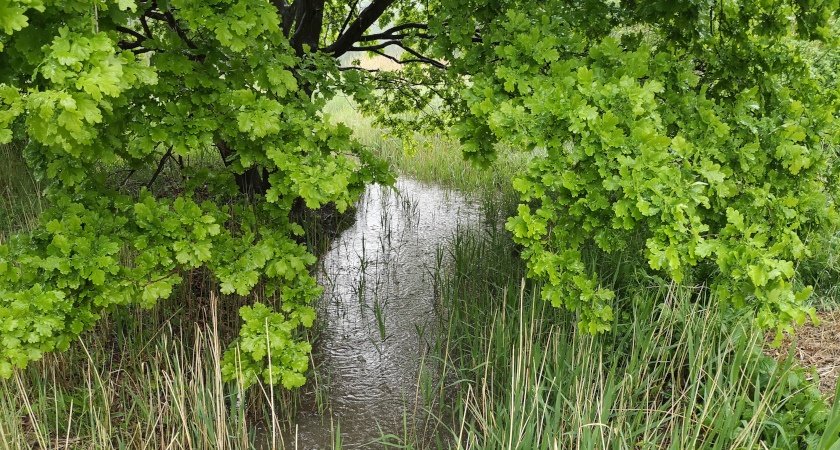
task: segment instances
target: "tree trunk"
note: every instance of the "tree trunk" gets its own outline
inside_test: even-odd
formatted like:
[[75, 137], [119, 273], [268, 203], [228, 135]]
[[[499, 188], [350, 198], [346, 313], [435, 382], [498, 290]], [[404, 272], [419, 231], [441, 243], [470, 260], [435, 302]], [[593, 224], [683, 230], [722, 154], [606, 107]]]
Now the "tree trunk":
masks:
[[300, 0], [294, 3], [296, 7], [295, 16], [296, 25], [294, 34], [291, 38], [291, 45], [300, 57], [305, 53], [304, 46], [309, 47], [309, 51], [316, 51], [319, 47], [319, 41], [323, 26], [323, 22], [324, 6], [325, 0]]
[[[264, 195], [267, 191], [269, 187], [267, 172], [257, 166], [246, 169], [243, 174], [234, 174], [237, 185], [240, 192], [250, 198], [256, 195]], [[215, 144], [221, 156], [225, 166], [230, 166], [232, 162], [230, 158], [234, 155], [234, 151], [230, 148], [224, 140], [218, 140]]]

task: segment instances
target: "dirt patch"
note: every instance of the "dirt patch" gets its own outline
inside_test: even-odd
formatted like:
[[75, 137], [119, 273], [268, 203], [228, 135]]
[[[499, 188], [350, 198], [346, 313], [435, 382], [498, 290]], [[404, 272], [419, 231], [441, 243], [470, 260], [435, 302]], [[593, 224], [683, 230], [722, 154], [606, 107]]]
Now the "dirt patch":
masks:
[[[833, 397], [840, 373], [840, 311], [817, 312], [820, 322], [818, 326], [808, 323], [796, 329], [796, 335], [792, 337], [786, 336], [779, 348], [766, 347], [766, 352], [777, 359], [782, 359], [786, 357], [793, 346], [793, 355], [802, 367], [813, 367], [819, 377], [819, 389], [829, 400]], [[772, 333], [768, 333], [767, 342], [771, 342], [774, 336]]]

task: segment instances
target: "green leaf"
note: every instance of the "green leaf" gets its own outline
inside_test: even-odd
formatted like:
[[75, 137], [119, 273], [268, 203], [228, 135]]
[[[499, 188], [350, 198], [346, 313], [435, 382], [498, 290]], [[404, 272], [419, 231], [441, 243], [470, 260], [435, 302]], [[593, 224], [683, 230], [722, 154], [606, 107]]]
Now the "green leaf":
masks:
[[105, 281], [105, 273], [103, 270], [99, 269], [95, 269], [91, 274], [90, 278], [89, 278], [93, 284], [99, 286], [104, 285]]
[[751, 265], [748, 269], [748, 274], [754, 286], [759, 287], [765, 286], [769, 280], [770, 277], [764, 268], [758, 265]]
[[287, 389], [291, 389], [303, 386], [305, 383], [305, 377], [301, 374], [297, 372], [289, 371], [283, 371], [282, 378], [282, 382], [283, 386]]
[[0, 25], [7, 35], [11, 35], [13, 32], [21, 30], [28, 25], [28, 19], [25, 14], [26, 10], [21, 4], [16, 1], [10, 0], [5, 0], [0, 3]]
[[136, 11], [136, 4], [134, 0], [118, 0], [118, 5], [119, 9], [125, 11], [125, 10]]

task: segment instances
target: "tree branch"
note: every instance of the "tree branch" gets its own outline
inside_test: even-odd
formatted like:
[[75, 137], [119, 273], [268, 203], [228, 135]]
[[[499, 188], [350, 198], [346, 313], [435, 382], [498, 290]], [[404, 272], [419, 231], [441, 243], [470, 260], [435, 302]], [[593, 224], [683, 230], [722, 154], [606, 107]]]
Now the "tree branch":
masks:
[[351, 5], [350, 10], [346, 18], [339, 31], [338, 35], [341, 36], [345, 31], [352, 18], [355, 11], [358, 5], [358, 0], [355, 0], [353, 4]]
[[146, 11], [143, 15], [145, 17], [156, 20], [164, 22], [168, 24], [169, 22], [165, 15], [159, 12], [155, 11], [152, 11], [151, 9]]
[[[416, 63], [421, 63], [428, 64], [440, 69], [447, 69], [446, 65], [440, 62], [427, 57], [405, 45], [399, 41], [388, 41], [383, 43], [366, 46], [353, 46], [347, 51], [368, 52], [372, 52], [391, 60], [399, 64]], [[416, 58], [417, 59], [400, 59], [382, 52], [381, 50], [392, 45], [398, 46], [399, 47]]]
[[391, 28], [378, 33], [360, 37], [356, 42], [363, 42], [386, 39], [394, 39], [398, 36], [402, 37], [415, 36], [424, 36], [431, 37], [426, 34], [413, 34], [409, 35], [405, 34], [401, 35], [396, 35], [395, 33], [411, 29], [426, 30], [429, 28], [426, 24], [418, 23], [405, 23]]
[[123, 50], [134, 50], [140, 48], [146, 40], [150, 38], [150, 35], [144, 35], [136, 31], [126, 27], [120, 26], [116, 26], [115, 30], [122, 33], [127, 34], [136, 39], [133, 41], [122, 40], [118, 42], [118, 47]]
[[298, 55], [304, 54], [304, 47], [307, 46], [312, 50], [318, 49], [323, 25], [324, 4], [326, 0], [298, 0], [293, 5], [298, 5], [295, 17], [295, 23], [296, 29], [290, 40], [290, 44], [296, 51]]
[[388, 45], [396, 45], [417, 58], [415, 59], [400, 59], [393, 56], [389, 55], [377, 48], [378, 46], [351, 47], [350, 51], [369, 51], [377, 54], [401, 65], [412, 63], [420, 63], [427, 64], [440, 69], [447, 69], [446, 65], [438, 61], [426, 57], [398, 42], [388, 43]]
[[145, 15], [141, 15], [140, 17], [140, 21], [145, 33], [147, 37], [152, 38], [153, 36], [152, 34]]
[[396, 34], [388, 35], [381, 33], [376, 34], [364, 36], [360, 38], [358, 42], [369, 42], [383, 40], [387, 39], [392, 40], [399, 40], [413, 37], [417, 38], [430, 39], [433, 37], [430, 35], [425, 33], [409, 34]]
[[135, 38], [138, 45], [143, 41], [149, 38], [151, 36], [146, 36], [134, 30], [121, 26], [117, 26], [116, 31], [123, 33], [129, 34]]
[[331, 44], [323, 49], [325, 53], [330, 53], [335, 57], [339, 57], [348, 51], [361, 38], [364, 33], [384, 12], [387, 8], [393, 4], [396, 0], [373, 0], [365, 9], [360, 12], [356, 20]]
[[348, 53], [349, 52], [374, 51], [383, 49], [389, 46], [396, 45], [400, 45], [400, 41], [393, 40], [391, 41], [386, 41], [386, 42], [373, 45], [359, 46], [353, 46], [348, 49]]
[[345, 71], [354, 70], [372, 73], [378, 73], [382, 71], [379, 69], [367, 69], [363, 67], [355, 66], [344, 66], [339, 68], [340, 71]]
[[197, 45], [191, 40], [187, 36], [183, 29], [178, 25], [176, 20], [173, 15], [170, 11], [166, 11], [164, 14], [166, 21], [182, 40], [186, 43], [189, 48], [193, 49], [197, 49]]
[[281, 18], [281, 27], [285, 35], [288, 37], [293, 22], [295, 9], [292, 5], [288, 4], [286, 0], [270, 0], [277, 10]]
[[282, 16], [285, 12], [286, 10], [289, 6], [285, 0], [271, 0], [271, 2]]
[[440, 62], [427, 57], [421, 54], [415, 50], [405, 45], [401, 41], [396, 44], [405, 51], [410, 54], [414, 56], [419, 60], [440, 69], [447, 69], [446, 65]]
[[152, 185], [156, 180], [162, 171], [168, 158], [172, 155], [173, 146], [171, 144], [167, 151], [159, 162], [157, 169], [148, 183], [146, 187], [150, 189]]

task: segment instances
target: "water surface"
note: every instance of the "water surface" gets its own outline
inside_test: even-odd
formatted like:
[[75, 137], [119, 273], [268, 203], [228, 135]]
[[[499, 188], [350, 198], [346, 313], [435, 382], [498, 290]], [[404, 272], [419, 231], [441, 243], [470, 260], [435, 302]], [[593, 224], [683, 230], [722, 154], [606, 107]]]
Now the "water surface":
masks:
[[404, 435], [404, 417], [412, 428], [424, 421], [422, 402], [418, 403], [418, 383], [422, 367], [426, 377], [432, 365], [423, 362], [437, 319], [435, 278], [443, 255], [440, 249], [453, 234], [459, 224], [476, 223], [479, 219], [479, 210], [455, 192], [401, 178], [393, 189], [379, 186], [369, 186], [358, 206], [355, 224], [342, 233], [322, 260], [319, 279], [325, 290], [319, 313], [324, 331], [315, 347], [320, 403], [326, 411], [318, 415], [313, 393], [308, 396], [306, 411], [300, 412], [295, 430], [286, 439], [287, 447], [303, 449], [331, 448], [331, 428], [339, 426], [342, 447], [375, 447], [370, 443], [385, 434]]

